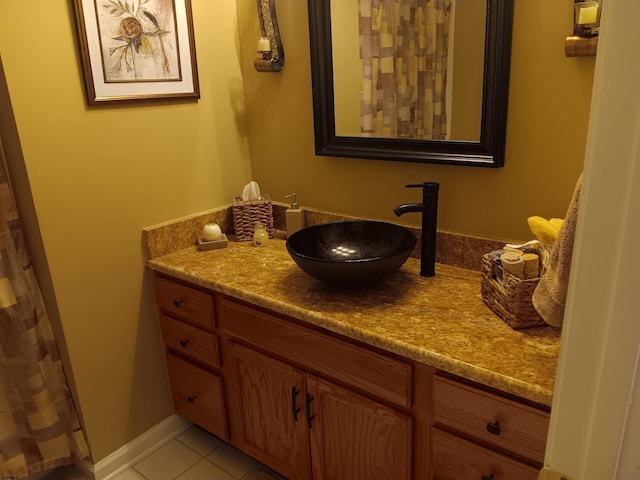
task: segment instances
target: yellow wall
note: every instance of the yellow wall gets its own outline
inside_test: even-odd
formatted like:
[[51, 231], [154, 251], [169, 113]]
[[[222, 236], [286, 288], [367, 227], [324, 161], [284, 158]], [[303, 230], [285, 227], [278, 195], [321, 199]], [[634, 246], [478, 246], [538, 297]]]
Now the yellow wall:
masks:
[[0, 1], [0, 50], [42, 239], [56, 297], [81, 408], [94, 460], [98, 461], [168, 416], [171, 410], [149, 278], [144, 269], [141, 247], [141, 229], [159, 222], [229, 203], [250, 178], [250, 169], [241, 75], [238, 58], [235, 2], [231, 1], [192, 0], [202, 100], [172, 104], [86, 107], [75, 37], [73, 15], [69, 0]]
[[450, 114], [451, 127], [450, 136], [451, 140], [479, 140], [482, 116], [482, 97], [484, 69], [484, 56], [486, 32], [486, 22], [487, 4], [476, 0], [455, 0], [454, 44], [452, 74], [452, 104]]
[[[520, 239], [531, 238], [525, 220], [529, 215], [564, 216], [575, 183], [583, 164], [594, 64], [594, 58], [567, 58], [564, 54], [564, 38], [572, 33], [573, 0], [539, 0], [533, 10], [524, 2], [515, 1], [514, 34], [505, 168], [499, 169], [321, 157], [314, 156], [312, 103], [306, 2], [298, 0], [279, 0], [277, 4], [279, 24], [286, 54], [287, 63], [282, 74], [259, 74], [251, 67], [255, 52], [245, 52], [243, 65], [254, 178], [274, 200], [284, 200], [284, 195], [295, 191], [301, 204], [344, 213], [394, 220], [392, 209], [400, 203], [420, 200], [418, 191], [404, 189], [405, 184], [426, 181], [440, 181], [439, 228], [493, 237]], [[256, 27], [245, 28], [240, 39], [251, 41], [257, 36]], [[239, 7], [248, 11], [253, 0], [237, 0]], [[411, 223], [420, 223], [416, 214], [401, 219]]]
[[359, 16], [358, 1], [332, 0], [331, 7], [332, 44], [337, 47], [333, 49], [334, 91], [336, 118], [335, 130], [339, 136], [360, 136], [360, 101], [363, 78], [363, 67], [360, 58]]

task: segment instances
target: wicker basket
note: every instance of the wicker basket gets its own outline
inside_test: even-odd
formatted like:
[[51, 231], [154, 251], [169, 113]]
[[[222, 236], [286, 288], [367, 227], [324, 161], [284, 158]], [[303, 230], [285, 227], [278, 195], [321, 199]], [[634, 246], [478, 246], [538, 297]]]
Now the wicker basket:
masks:
[[274, 224], [273, 217], [273, 208], [272, 203], [268, 194], [262, 194], [260, 200], [253, 200], [243, 201], [241, 197], [234, 197], [232, 207], [233, 218], [236, 241], [248, 241], [253, 239], [256, 222], [261, 222], [265, 227], [269, 233], [269, 238], [273, 237]]
[[[545, 325], [544, 321], [535, 309], [532, 303], [532, 296], [540, 278], [524, 280], [517, 278], [492, 262], [487, 255], [483, 255], [481, 269], [481, 292], [484, 303], [509, 325], [515, 329]], [[502, 273], [502, 282], [497, 281], [493, 267], [500, 269]]]

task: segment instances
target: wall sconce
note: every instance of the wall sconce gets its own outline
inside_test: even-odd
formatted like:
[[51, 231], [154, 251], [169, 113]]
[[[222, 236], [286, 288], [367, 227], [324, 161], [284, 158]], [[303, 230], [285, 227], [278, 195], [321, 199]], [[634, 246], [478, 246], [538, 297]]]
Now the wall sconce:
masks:
[[275, 4], [275, 0], [257, 0], [258, 15], [261, 29], [262, 36], [257, 40], [257, 49], [260, 57], [254, 60], [254, 66], [258, 72], [279, 72], [283, 70], [285, 58], [277, 21]]
[[587, 0], [575, 0], [574, 5], [574, 15], [573, 36], [566, 37], [565, 44], [565, 54], [570, 57], [588, 56], [592, 56], [596, 55], [602, 5], [602, 0], [591, 1]]
[[590, 37], [597, 36], [599, 32], [601, 9], [601, 1], [579, 1], [574, 4], [574, 9], [575, 13], [574, 18], [574, 35], [581, 37]]

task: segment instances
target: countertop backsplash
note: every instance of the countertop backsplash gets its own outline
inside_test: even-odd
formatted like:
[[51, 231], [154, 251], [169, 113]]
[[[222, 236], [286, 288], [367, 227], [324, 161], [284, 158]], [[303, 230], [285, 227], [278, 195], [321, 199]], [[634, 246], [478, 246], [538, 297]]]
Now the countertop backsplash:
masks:
[[[221, 207], [169, 221], [143, 229], [143, 247], [146, 260], [153, 259], [196, 244], [205, 224], [210, 223], [217, 223], [228, 237], [233, 241], [234, 227], [231, 205]], [[443, 264], [479, 271], [483, 254], [503, 247], [505, 243], [513, 241], [491, 239], [438, 230], [436, 241], [436, 262]], [[364, 218], [332, 213], [304, 207], [305, 225], [309, 226], [323, 223]], [[285, 238], [285, 212], [288, 207], [285, 203], [273, 202], [274, 227], [277, 235]], [[399, 222], [420, 237], [420, 228], [405, 224]], [[420, 244], [419, 240], [411, 257], [420, 258]]]

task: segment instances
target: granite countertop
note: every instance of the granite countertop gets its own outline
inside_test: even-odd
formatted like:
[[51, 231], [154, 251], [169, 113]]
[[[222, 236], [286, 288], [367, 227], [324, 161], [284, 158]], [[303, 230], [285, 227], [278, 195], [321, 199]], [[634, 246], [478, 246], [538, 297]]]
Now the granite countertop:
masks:
[[227, 248], [199, 252], [194, 245], [149, 259], [147, 263], [151, 269], [228, 295], [306, 322], [500, 390], [547, 406], [551, 406], [560, 342], [560, 330], [550, 327], [540, 327], [517, 330], [512, 329], [483, 304], [480, 292], [480, 272], [438, 263], [435, 278], [419, 277], [419, 260], [411, 257], [400, 270], [373, 286], [347, 289], [330, 286], [316, 280], [300, 270], [287, 253], [284, 240], [274, 239], [268, 247], [257, 248], [249, 242], [229, 242]]

